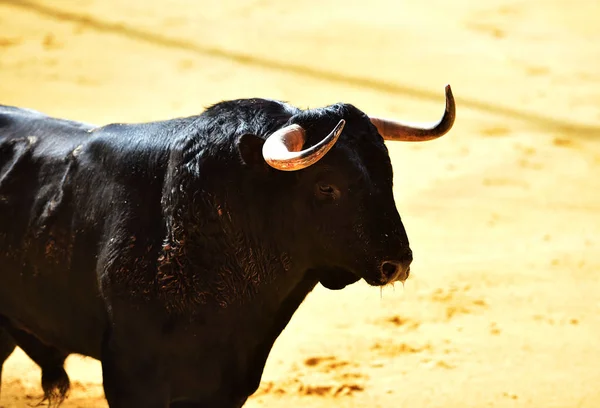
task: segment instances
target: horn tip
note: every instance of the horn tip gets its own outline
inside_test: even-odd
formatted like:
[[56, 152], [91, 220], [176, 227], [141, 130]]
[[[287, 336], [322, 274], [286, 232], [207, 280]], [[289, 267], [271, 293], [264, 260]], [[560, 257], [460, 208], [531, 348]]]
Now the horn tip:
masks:
[[452, 116], [456, 115], [455, 114], [455, 103], [453, 94], [451, 88], [449, 84], [448, 83], [445, 87], [446, 101], [446, 110], [450, 112], [451, 112]]

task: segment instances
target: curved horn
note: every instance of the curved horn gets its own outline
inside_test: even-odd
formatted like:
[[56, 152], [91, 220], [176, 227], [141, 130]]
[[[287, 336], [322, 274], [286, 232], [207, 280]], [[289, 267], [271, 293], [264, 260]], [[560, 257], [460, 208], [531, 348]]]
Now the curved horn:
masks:
[[374, 117], [370, 118], [372, 123], [377, 127], [378, 131], [385, 140], [398, 141], [425, 141], [435, 139], [440, 137], [447, 133], [453, 126], [455, 119], [455, 102], [450, 85], [446, 85], [445, 89], [446, 105], [444, 115], [438, 122], [430, 123], [412, 123]]
[[301, 150], [306, 140], [305, 131], [301, 126], [294, 124], [285, 127], [277, 131], [267, 138], [263, 146], [262, 153], [265, 160], [270, 166], [276, 169], [286, 171], [294, 171], [303, 169], [317, 162], [331, 149], [338, 139], [345, 125], [345, 120], [342, 119], [335, 127], [330, 134], [317, 144], [307, 149]]

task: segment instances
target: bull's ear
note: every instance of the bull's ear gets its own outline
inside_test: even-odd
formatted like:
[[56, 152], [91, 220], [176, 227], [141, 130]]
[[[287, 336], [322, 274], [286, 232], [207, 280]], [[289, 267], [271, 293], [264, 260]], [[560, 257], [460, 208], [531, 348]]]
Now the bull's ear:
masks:
[[240, 156], [245, 164], [257, 169], [266, 169], [267, 165], [262, 154], [262, 150], [264, 143], [264, 139], [252, 134], [242, 134], [237, 141], [237, 145]]

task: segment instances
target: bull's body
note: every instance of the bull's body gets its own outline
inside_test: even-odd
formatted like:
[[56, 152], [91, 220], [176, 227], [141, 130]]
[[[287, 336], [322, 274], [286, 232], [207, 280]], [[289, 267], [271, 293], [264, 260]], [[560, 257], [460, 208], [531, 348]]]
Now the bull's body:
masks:
[[[34, 112], [5, 107], [0, 110], [1, 179], [0, 184], [0, 313], [9, 330], [32, 332], [41, 341], [67, 353], [77, 353], [106, 361], [107, 352], [117, 359], [133, 359], [139, 367], [119, 378], [104, 378], [105, 383], [136, 382], [142, 377], [156, 377], [150, 381], [167, 388], [171, 400], [189, 399], [205, 407], [238, 407], [257, 388], [268, 353], [274, 341], [300, 303], [317, 282], [315, 277], [285, 271], [285, 259], [274, 262], [268, 276], [259, 276], [261, 264], [244, 271], [229, 258], [230, 241], [219, 241], [220, 211], [227, 211], [217, 203], [204, 214], [196, 214], [205, 222], [203, 234], [213, 241], [205, 244], [215, 270], [199, 266], [197, 272], [199, 282], [187, 283], [172, 275], [166, 257], [172, 256], [162, 246], [176, 246], [173, 242], [166, 243], [164, 189], [181, 189], [179, 184], [169, 185], [167, 172], [174, 143], [187, 143], [198, 131], [198, 127], [210, 128], [212, 120], [197, 117], [137, 125], [112, 125], [92, 131], [91, 126], [49, 118]], [[249, 128], [237, 130], [259, 134], [284, 122], [286, 105], [265, 101], [250, 102], [274, 110], [275, 114], [255, 122], [260, 128], [252, 128], [253, 121], [243, 115], [269, 111], [262, 107], [233, 113]], [[207, 131], [197, 142], [206, 144], [206, 149], [222, 149], [226, 157], [230, 135]], [[223, 172], [216, 182], [226, 185], [237, 162], [224, 160], [229, 169], [214, 163], [214, 172]], [[166, 265], [164, 275], [156, 276], [159, 259]], [[192, 305], [197, 306], [193, 314], [181, 316], [181, 311]], [[115, 393], [129, 384], [114, 384]], [[208, 160], [216, 160], [212, 152], [206, 152]], [[245, 302], [257, 296], [261, 302]], [[223, 265], [229, 266], [227, 273], [221, 270]], [[169, 377], [166, 384], [158, 377]], [[146, 406], [155, 406], [151, 398]]]
[[17, 344], [42, 367], [45, 396], [60, 403], [69, 381], [61, 365], [69, 354], [76, 353], [102, 360], [104, 391], [110, 407], [184, 407], [239, 408], [257, 388], [271, 347], [302, 301], [318, 282], [331, 289], [340, 289], [362, 278], [374, 286], [406, 279], [412, 254], [393, 199], [391, 162], [379, 131], [395, 140], [425, 140], [442, 135], [451, 127], [454, 115], [453, 99], [448, 87], [446, 115], [436, 127], [418, 129], [381, 119], [373, 120], [347, 103], [303, 111], [278, 101], [252, 99], [221, 102], [197, 116], [143, 124], [116, 124], [100, 127], [52, 118], [34, 111], [0, 106], [0, 364]]

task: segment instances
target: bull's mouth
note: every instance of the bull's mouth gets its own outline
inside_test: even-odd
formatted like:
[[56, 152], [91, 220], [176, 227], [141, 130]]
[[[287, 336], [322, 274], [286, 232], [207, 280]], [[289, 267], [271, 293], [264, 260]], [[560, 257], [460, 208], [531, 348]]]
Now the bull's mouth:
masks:
[[318, 280], [325, 288], [332, 290], [339, 290], [362, 279], [371, 286], [381, 287], [398, 282], [404, 283], [408, 278], [410, 274], [410, 266], [399, 262], [385, 262], [378, 269], [376, 273], [367, 273], [359, 274], [354, 271], [339, 267], [334, 267], [320, 268], [309, 271], [315, 273]]

